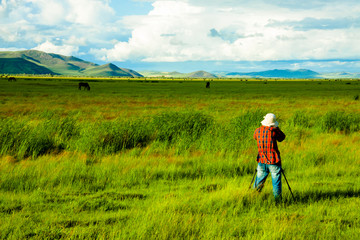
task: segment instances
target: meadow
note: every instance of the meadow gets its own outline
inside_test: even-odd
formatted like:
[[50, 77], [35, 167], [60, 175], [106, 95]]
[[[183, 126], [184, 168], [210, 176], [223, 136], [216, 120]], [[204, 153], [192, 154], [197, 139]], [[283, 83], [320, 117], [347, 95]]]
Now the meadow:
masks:
[[[212, 81], [208, 90], [203, 80], [175, 79], [85, 79], [92, 86], [90, 91], [78, 90], [78, 78], [18, 78], [16, 82], [0, 81], [0, 239], [246, 239], [360, 239], [360, 99], [360, 80], [269, 80], [241, 79]], [[275, 113], [286, 138], [279, 146], [286, 175], [295, 197], [294, 201], [283, 178], [283, 202], [275, 203], [272, 194], [271, 178], [267, 180], [262, 193], [248, 189], [256, 167], [257, 148], [253, 133], [268, 112]]]

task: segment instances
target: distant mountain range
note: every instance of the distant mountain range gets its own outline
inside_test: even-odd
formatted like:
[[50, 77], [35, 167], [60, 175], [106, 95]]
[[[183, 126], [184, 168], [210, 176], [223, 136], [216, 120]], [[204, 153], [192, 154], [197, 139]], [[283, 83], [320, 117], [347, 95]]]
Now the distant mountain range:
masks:
[[125, 77], [143, 77], [142, 75], [130, 69], [120, 68], [113, 64], [98, 65], [72, 56], [65, 56], [57, 54], [47, 53], [35, 50], [28, 50], [24, 51], [0, 52], [0, 74], [48, 74], [59, 75], [82, 76], [101, 76], [108, 77], [112, 76]]
[[165, 72], [147, 71], [139, 72], [143, 75], [147, 77], [163, 77], [186, 78], [322, 78], [322, 75], [316, 72], [309, 70], [304, 69], [296, 70], [281, 70], [276, 69], [267, 71], [244, 73], [240, 72], [219, 72], [211, 73], [203, 71], [198, 71], [189, 73], [169, 72]]
[[174, 78], [219, 78], [216, 75], [205, 71], [197, 71], [189, 73], [172, 72], [168, 72], [152, 71], [140, 71], [141, 74], [146, 77], [155, 77]]
[[360, 74], [358, 73], [337, 72], [333, 73], [319, 73], [311, 70], [305, 69], [292, 70], [286, 69], [281, 70], [277, 69], [272, 70], [246, 73], [242, 72], [214, 72], [218, 77], [233, 78], [242, 78], [246, 77], [251, 78], [278, 78], [301, 79], [311, 79], [318, 78], [316, 79], [333, 78], [331, 79], [338, 78], [360, 78]]
[[337, 78], [360, 78], [360, 73], [335, 72], [337, 73], [319, 73], [311, 70], [305, 69], [293, 70], [285, 69], [283, 70], [275, 69], [273, 70], [254, 72], [223, 72], [219, 71], [211, 73], [203, 71], [198, 71], [189, 73], [171, 72], [149, 71], [140, 71], [141, 74], [146, 77], [158, 77], [187, 78], [274, 78], [297, 79], [310, 79]]
[[333, 73], [320, 73], [305, 69], [294, 70], [284, 69], [281, 70], [277, 69], [265, 71], [253, 72], [215, 72], [211, 73], [204, 71], [197, 71], [189, 73], [152, 71], [145, 71], [137, 72], [133, 70], [125, 68], [121, 68], [111, 63], [100, 65], [71, 56], [66, 56], [34, 50], [27, 50], [23, 51], [12, 51], [0, 52], [0, 74], [40, 74], [63, 75], [73, 76], [108, 77], [116, 76], [119, 77], [145, 77], [186, 78], [270, 78], [310, 79], [319, 78], [360, 78], [360, 73], [354, 73], [341, 72]]
[[324, 78], [360, 78], [360, 73], [356, 73], [342, 72], [337, 72], [333, 73], [325, 73], [321, 75]]
[[263, 78], [322, 78], [321, 74], [318, 73], [307, 69], [292, 70], [284, 69], [286, 70], [273, 69], [275, 70], [271, 70], [258, 72], [243, 73], [237, 72], [231, 72], [224, 75], [227, 77], [253, 77], [258, 78], [256, 77]]

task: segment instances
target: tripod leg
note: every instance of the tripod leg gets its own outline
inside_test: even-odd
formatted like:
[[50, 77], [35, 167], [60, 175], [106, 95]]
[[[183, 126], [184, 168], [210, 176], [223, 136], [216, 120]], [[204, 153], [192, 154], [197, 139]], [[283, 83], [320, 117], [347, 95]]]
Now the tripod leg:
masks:
[[284, 177], [289, 189], [293, 199], [295, 202], [295, 198], [293, 194], [290, 186], [284, 172], [282, 168], [281, 171], [282, 172]]
[[252, 185], [253, 182], [257, 173], [257, 169], [255, 169], [255, 172], [252, 179], [250, 184], [249, 189], [251, 189]]

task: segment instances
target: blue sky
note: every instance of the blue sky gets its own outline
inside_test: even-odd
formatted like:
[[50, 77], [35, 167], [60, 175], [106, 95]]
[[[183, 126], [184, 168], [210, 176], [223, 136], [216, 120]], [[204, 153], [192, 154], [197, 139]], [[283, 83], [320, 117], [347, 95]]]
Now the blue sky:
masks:
[[189, 72], [198, 70], [215, 71], [231, 71], [248, 72], [272, 69], [309, 69], [320, 72], [333, 72], [337, 71], [360, 72], [360, 2], [356, 0], [304, 0], [300, 1], [290, 0], [246, 0], [117, 0], [1, 0], [0, 9], [0, 51], [11, 50], [35, 49], [48, 52], [74, 56], [101, 64], [111, 62], [121, 67], [130, 68], [137, 71], [148, 70]]

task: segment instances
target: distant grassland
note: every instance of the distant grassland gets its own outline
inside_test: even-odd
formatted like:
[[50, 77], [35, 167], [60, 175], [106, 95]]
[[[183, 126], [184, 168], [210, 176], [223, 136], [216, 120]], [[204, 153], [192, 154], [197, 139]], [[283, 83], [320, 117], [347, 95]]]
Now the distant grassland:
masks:
[[[239, 79], [230, 81], [218, 80], [211, 81], [210, 89], [205, 89], [205, 80], [173, 79], [93, 79], [52, 77], [35, 79], [24, 77], [12, 83], [0, 78], [0, 238], [19, 239], [30, 238], [73, 239], [240, 239], [358, 239], [360, 235], [359, 205], [360, 181], [360, 85], [360, 81], [296, 80], [287, 81]], [[279, 145], [287, 177], [296, 198], [294, 203], [283, 178], [283, 203], [277, 205], [273, 202], [271, 180], [267, 182], [263, 193], [258, 194], [248, 189], [256, 164], [256, 144], [252, 137], [253, 132], [268, 111], [275, 113], [287, 138]], [[88, 81], [91, 91], [78, 90], [78, 81]]]

